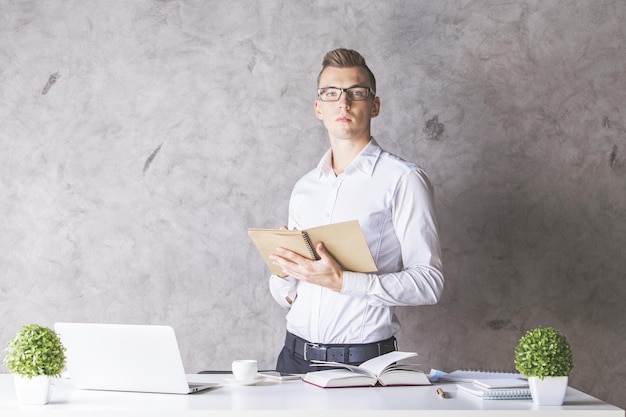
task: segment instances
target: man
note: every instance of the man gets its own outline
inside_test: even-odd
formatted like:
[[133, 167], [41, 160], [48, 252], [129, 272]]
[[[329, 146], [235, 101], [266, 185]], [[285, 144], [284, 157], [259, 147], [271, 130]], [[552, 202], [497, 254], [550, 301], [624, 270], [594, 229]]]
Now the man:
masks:
[[343, 270], [321, 243], [315, 248], [322, 259], [313, 261], [280, 247], [271, 260], [284, 271], [284, 276], [270, 276], [270, 290], [276, 301], [289, 311], [287, 315], [287, 337], [275, 368], [281, 372], [304, 373], [310, 371], [310, 360], [327, 360], [355, 364], [397, 349], [395, 335], [400, 327], [394, 312], [396, 306], [437, 304], [443, 288], [440, 247], [434, 214], [432, 187], [425, 173], [417, 166], [382, 150], [370, 134], [371, 119], [379, 115], [380, 98], [376, 96], [376, 79], [358, 52], [345, 49], [338, 49], [325, 54], [318, 80], [318, 95], [314, 105], [316, 117], [324, 122], [330, 141], [330, 148], [317, 167], [299, 180], [291, 194], [288, 228], [304, 229], [320, 225], [358, 219], [378, 268], [377, 273], [357, 273]]

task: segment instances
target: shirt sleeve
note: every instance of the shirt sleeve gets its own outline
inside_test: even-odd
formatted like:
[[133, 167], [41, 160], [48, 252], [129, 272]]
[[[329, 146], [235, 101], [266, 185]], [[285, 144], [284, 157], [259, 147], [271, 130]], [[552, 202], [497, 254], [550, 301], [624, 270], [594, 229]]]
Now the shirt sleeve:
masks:
[[401, 179], [394, 195], [393, 214], [393, 227], [401, 248], [403, 268], [399, 271], [379, 274], [344, 271], [342, 294], [360, 298], [366, 298], [369, 304], [375, 306], [405, 306], [434, 304], [438, 302], [443, 289], [444, 280], [442, 270], [441, 253], [434, 210], [433, 188], [425, 173], [418, 169], [410, 172]]
[[[286, 297], [293, 301], [297, 298], [297, 294], [298, 280], [290, 276], [286, 277], [280, 277], [276, 275], [271, 275], [269, 279], [269, 286], [271, 295], [280, 306], [286, 309], [290, 309], [292, 305], [287, 302]], [[290, 206], [288, 224], [288, 229], [301, 228], [300, 225], [296, 223], [292, 216], [292, 210]], [[292, 198], [295, 191], [295, 187], [292, 193]], [[290, 198], [290, 205], [292, 200]]]
[[297, 280], [291, 276], [283, 278], [279, 277], [276, 275], [270, 275], [269, 281], [270, 293], [278, 304], [285, 309], [289, 309], [292, 305], [287, 302], [286, 297], [288, 297], [293, 301], [297, 296]]

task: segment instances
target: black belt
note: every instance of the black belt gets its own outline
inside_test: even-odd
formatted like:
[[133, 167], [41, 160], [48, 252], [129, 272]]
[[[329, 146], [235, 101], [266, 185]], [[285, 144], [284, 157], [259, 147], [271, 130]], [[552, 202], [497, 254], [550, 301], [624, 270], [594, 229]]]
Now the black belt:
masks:
[[289, 348], [297, 355], [308, 361], [316, 360], [323, 361], [331, 361], [345, 363], [360, 363], [381, 355], [397, 350], [397, 345], [395, 337], [392, 337], [383, 341], [366, 344], [324, 344], [312, 343], [288, 332], [285, 341], [285, 345]]

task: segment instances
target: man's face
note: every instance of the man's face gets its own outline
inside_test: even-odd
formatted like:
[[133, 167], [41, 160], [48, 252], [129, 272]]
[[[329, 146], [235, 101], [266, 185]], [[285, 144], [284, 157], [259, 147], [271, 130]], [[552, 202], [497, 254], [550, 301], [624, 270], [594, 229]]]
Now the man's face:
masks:
[[[315, 114], [317, 118], [323, 121], [331, 140], [363, 140], [368, 141], [370, 137], [370, 120], [378, 115], [380, 106], [380, 98], [371, 96], [363, 101], [351, 101], [343, 91], [338, 101], [322, 101], [318, 98], [315, 102]], [[346, 68], [327, 67], [321, 75], [318, 88], [329, 87], [346, 88], [358, 86], [367, 87], [372, 87], [366, 70], [360, 67]]]

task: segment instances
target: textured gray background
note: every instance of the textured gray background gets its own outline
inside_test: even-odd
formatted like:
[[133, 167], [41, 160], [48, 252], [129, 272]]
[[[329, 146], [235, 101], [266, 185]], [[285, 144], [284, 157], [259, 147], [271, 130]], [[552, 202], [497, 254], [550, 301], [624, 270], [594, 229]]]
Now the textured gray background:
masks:
[[328, 146], [323, 126], [313, 115], [315, 80], [324, 52], [342, 46], [360, 50], [377, 76], [383, 111], [372, 127], [382, 147], [424, 166], [435, 185], [446, 281], [443, 299], [437, 306], [401, 309], [400, 349], [418, 351], [424, 370], [469, 367], [513, 369], [513, 350], [524, 330], [547, 324], [563, 330], [573, 345], [575, 365], [570, 384], [625, 408], [625, 383], [626, 157], [626, 0], [572, 1], [278, 1], [0, 1], [0, 344], [5, 345], [22, 324], [34, 322], [50, 325], [60, 320], [169, 324], [176, 329], [188, 371], [227, 369], [234, 358], [258, 358], [262, 367], [272, 367], [283, 338], [284, 314], [268, 295], [267, 270], [246, 235], [247, 227], [276, 227], [286, 222], [288, 196], [295, 181], [315, 165]]

